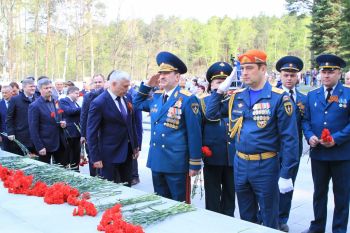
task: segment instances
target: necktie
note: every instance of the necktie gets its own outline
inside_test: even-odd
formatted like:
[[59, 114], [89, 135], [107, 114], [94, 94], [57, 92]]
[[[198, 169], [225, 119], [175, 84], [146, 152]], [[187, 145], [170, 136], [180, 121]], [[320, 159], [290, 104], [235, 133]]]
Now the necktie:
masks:
[[328, 102], [328, 101], [331, 96], [331, 92], [333, 88], [328, 88], [326, 89], [327, 91], [326, 101]]
[[124, 120], [126, 120], [127, 116], [127, 113], [121, 101], [121, 97], [118, 96], [116, 99], [119, 105], [119, 109], [121, 113]]
[[168, 97], [168, 95], [166, 94], [164, 94], [163, 99], [163, 104], [167, 101]]
[[295, 100], [293, 95], [294, 93], [293, 89], [290, 89], [289, 91], [291, 100], [295, 103]]

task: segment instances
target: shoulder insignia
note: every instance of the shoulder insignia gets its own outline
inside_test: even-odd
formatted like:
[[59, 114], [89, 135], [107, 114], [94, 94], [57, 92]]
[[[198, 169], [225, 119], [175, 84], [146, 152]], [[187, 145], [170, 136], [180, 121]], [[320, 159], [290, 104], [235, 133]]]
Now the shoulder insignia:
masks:
[[187, 96], [191, 96], [193, 94], [191, 92], [187, 90], [182, 89], [181, 88], [180, 93]]
[[283, 94], [285, 91], [282, 89], [276, 87], [272, 87], [272, 92], [278, 93], [279, 94]]
[[157, 94], [163, 94], [164, 92], [164, 90], [158, 90], [153, 93]]
[[350, 88], [350, 85], [345, 84], [342, 86], [349, 88]]

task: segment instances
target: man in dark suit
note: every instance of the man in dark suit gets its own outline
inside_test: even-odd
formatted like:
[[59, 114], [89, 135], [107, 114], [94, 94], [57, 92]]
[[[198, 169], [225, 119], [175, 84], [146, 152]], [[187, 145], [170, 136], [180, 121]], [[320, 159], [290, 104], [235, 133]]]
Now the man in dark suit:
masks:
[[[12, 97], [9, 103], [9, 107], [8, 109], [6, 122], [8, 135], [9, 139], [17, 138], [23, 145], [25, 145], [30, 152], [35, 152], [34, 145], [30, 137], [28, 119], [28, 109], [30, 104], [36, 99], [35, 94], [36, 87], [32, 78], [27, 78], [22, 81], [22, 87], [23, 91], [19, 92], [17, 96]], [[16, 145], [12, 143], [11, 152], [16, 154], [23, 155], [23, 151]]]
[[66, 165], [67, 161], [64, 155], [64, 143], [65, 143], [62, 129], [66, 127], [66, 123], [62, 117], [62, 112], [59, 111], [58, 103], [52, 97], [52, 82], [47, 77], [39, 79], [38, 84], [38, 89], [40, 90], [41, 96], [29, 105], [28, 116], [29, 129], [31, 138], [39, 155], [39, 160], [43, 162], [50, 163], [51, 158], [53, 155], [55, 163]]
[[109, 76], [109, 88], [96, 98], [91, 103], [88, 115], [87, 130], [87, 140], [89, 144], [90, 156], [95, 168], [101, 168], [101, 175], [106, 179], [117, 183], [126, 182], [128, 186], [131, 186], [132, 172], [132, 159], [137, 159], [139, 152], [139, 146], [137, 141], [137, 137], [135, 121], [135, 115], [132, 104], [132, 98], [127, 92], [130, 85], [130, 76], [126, 72], [120, 71], [113, 71]]
[[[12, 87], [10, 86], [3, 86], [1, 90], [2, 96], [3, 98], [0, 102], [0, 132], [3, 133], [8, 133], [6, 125], [6, 119], [8, 108], [9, 102], [12, 96]], [[11, 152], [11, 143], [6, 136], [3, 135], [2, 134], [0, 138], [2, 142], [2, 150], [6, 151]]]
[[60, 106], [63, 111], [63, 117], [66, 122], [67, 126], [64, 131], [67, 142], [66, 157], [68, 160], [71, 167], [78, 171], [79, 170], [80, 154], [80, 133], [77, 127], [79, 125], [81, 108], [77, 103], [77, 100], [79, 96], [79, 87], [72, 86], [67, 88], [67, 97], [60, 99]]
[[89, 153], [88, 142], [87, 144], [86, 141], [86, 133], [88, 114], [91, 102], [104, 91], [105, 79], [103, 75], [101, 74], [97, 74], [99, 75], [94, 75], [92, 79], [92, 83], [94, 87], [95, 88], [88, 93], [84, 95], [81, 111], [80, 118], [81, 139], [80, 140], [81, 144], [82, 144], [86, 143], [86, 151], [88, 155], [89, 161], [89, 166], [90, 176], [96, 176], [96, 169], [94, 168], [90, 158]]

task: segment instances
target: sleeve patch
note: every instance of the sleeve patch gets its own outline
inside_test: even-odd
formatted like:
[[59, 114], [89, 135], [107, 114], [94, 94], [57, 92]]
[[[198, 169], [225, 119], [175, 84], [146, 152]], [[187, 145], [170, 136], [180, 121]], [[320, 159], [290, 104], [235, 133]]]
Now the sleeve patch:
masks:
[[192, 103], [191, 106], [192, 110], [194, 114], [198, 114], [199, 110], [199, 104], [197, 103]]
[[284, 104], [284, 108], [288, 116], [291, 116], [293, 112], [293, 106], [291, 102], [285, 102]]

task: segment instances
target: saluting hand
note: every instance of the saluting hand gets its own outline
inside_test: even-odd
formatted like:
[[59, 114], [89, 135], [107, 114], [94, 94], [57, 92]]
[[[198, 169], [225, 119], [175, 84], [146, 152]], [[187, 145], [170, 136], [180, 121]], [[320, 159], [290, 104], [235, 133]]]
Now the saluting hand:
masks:
[[311, 136], [313, 137], [310, 137], [309, 141], [309, 145], [312, 147], [316, 147], [320, 142], [320, 140], [315, 136]]
[[150, 77], [148, 81], [147, 85], [151, 87], [154, 87], [159, 85], [159, 80], [160, 74], [158, 74], [160, 73], [156, 74]]

